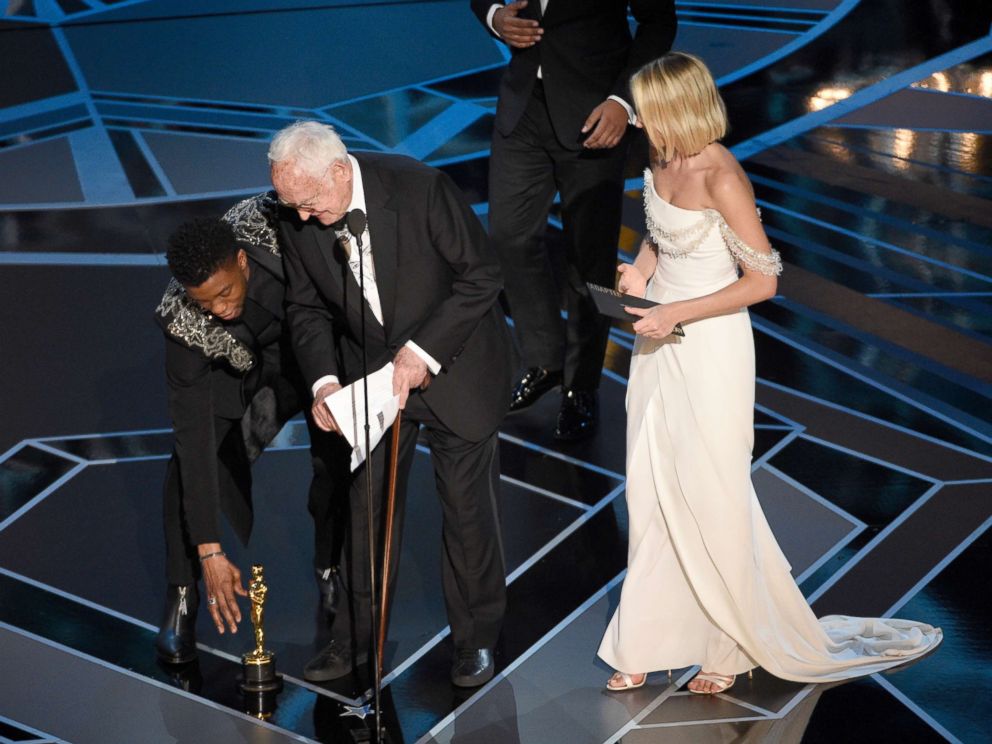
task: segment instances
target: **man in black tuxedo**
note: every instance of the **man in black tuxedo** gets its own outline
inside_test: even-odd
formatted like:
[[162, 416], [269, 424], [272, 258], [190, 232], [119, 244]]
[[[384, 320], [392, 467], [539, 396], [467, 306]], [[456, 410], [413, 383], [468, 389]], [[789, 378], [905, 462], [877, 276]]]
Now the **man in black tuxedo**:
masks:
[[[479, 686], [493, 676], [493, 652], [505, 608], [505, 577], [496, 506], [499, 476], [497, 427], [507, 411], [512, 370], [508, 329], [497, 301], [502, 284], [497, 257], [490, 252], [482, 225], [447, 175], [401, 156], [362, 153], [350, 155], [333, 129], [317, 122], [299, 122], [277, 134], [268, 150], [273, 183], [283, 206], [282, 232], [289, 286], [287, 311], [296, 355], [314, 394], [313, 416], [323, 429], [337, 432], [337, 425], [323, 401], [332, 393], [362, 377], [362, 307], [366, 318], [369, 372], [394, 362], [393, 388], [403, 408], [399, 447], [395, 534], [401, 534], [405, 487], [421, 425], [431, 453], [443, 515], [443, 590], [456, 653], [450, 676], [456, 686]], [[367, 510], [364, 467], [356, 471], [350, 499], [351, 523], [342, 568], [346, 590], [332, 629], [333, 641], [308, 665], [304, 676], [314, 682], [340, 678], [366, 659], [370, 640]], [[384, 482], [383, 470], [390, 445], [385, 441], [371, 453], [375, 484], [374, 520], [379, 524]], [[367, 227], [358, 240], [349, 231], [343, 218], [357, 208], [367, 213]], [[364, 265], [366, 288], [364, 299], [359, 289], [359, 261]]]
[[[155, 644], [159, 658], [169, 663], [187, 663], [196, 656], [195, 621], [199, 603], [197, 580], [202, 572], [210, 614], [218, 632], [235, 631], [241, 615], [235, 596], [246, 596], [239, 569], [228, 560], [221, 547], [220, 514], [225, 514], [238, 537], [246, 543], [252, 527], [251, 464], [291, 416], [309, 408], [309, 392], [292, 357], [284, 310], [285, 280], [276, 232], [276, 202], [273, 194], [263, 194], [236, 204], [222, 220], [202, 219], [181, 226], [170, 238], [166, 256], [173, 276], [154, 315], [165, 336], [165, 361], [169, 406], [174, 432], [174, 450], [167, 469], [164, 503], [168, 588], [164, 618]], [[347, 484], [347, 451], [338, 440], [310, 425], [313, 474], [308, 505], [315, 522], [315, 567], [325, 610], [332, 610], [337, 589], [336, 568], [342, 518], [335, 519], [334, 484]]]
[[[629, 77], [642, 65], [668, 51], [676, 33], [674, 0], [519, 0], [506, 5], [490, 0], [472, 0], [471, 7], [488, 30], [511, 47], [511, 60], [501, 82], [491, 151], [489, 185], [489, 232], [504, 269], [505, 290], [526, 370], [513, 389], [511, 411], [524, 410], [552, 388], [564, 386], [554, 437], [566, 442], [592, 434], [598, 423], [597, 395], [610, 321], [598, 314], [585, 282], [613, 286], [621, 216], [627, 126], [635, 122], [628, 86]], [[543, 237], [556, 190], [561, 196], [561, 213], [566, 248], [563, 294], [568, 321], [562, 322], [560, 298]], [[627, 16], [628, 8], [638, 23], [632, 39]]]

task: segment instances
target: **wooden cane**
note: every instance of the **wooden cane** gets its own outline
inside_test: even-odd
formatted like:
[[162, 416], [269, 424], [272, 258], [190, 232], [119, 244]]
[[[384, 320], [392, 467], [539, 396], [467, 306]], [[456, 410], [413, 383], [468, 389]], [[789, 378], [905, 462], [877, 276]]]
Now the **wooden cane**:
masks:
[[387, 629], [389, 593], [389, 570], [393, 537], [395, 502], [400, 434], [402, 411], [398, 411], [396, 419], [393, 424], [389, 465], [389, 474], [385, 522], [384, 550], [381, 589], [381, 599], [379, 619], [377, 654], [377, 661], [380, 680], [382, 674], [385, 642]]

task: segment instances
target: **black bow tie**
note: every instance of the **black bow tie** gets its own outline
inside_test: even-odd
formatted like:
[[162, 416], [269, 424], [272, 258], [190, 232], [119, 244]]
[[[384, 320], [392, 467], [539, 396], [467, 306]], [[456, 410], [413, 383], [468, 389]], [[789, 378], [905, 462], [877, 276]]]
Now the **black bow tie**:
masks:
[[330, 225], [329, 227], [337, 232], [342, 232], [347, 230], [346, 217], [347, 219], [347, 212], [342, 218], [335, 222]]

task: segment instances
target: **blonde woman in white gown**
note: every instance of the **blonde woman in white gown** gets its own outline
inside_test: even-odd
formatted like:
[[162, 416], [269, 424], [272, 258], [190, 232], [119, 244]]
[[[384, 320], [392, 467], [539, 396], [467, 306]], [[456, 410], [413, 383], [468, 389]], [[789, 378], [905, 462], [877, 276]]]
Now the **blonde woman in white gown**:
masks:
[[[923, 654], [941, 641], [941, 631], [923, 623], [831, 616], [817, 620], [795, 583], [758, 503], [750, 479], [755, 378], [753, 337], [746, 306], [774, 296], [782, 264], [762, 228], [749, 181], [731, 153], [717, 142], [727, 131], [725, 108], [708, 70], [698, 58], [672, 52], [641, 69], [631, 81], [638, 117], [651, 142], [654, 162], [645, 173], [644, 196], [648, 231], [633, 265], [620, 265], [622, 291], [663, 303], [649, 310], [629, 309], [638, 319], [627, 396], [627, 501], [630, 518], [628, 568], [619, 604], [599, 648], [599, 656], [617, 670], [606, 685], [614, 692], [641, 687], [650, 671], [701, 665], [701, 671], [688, 685], [693, 693], [712, 694], [728, 690], [737, 675], [758, 666], [779, 677], [800, 682], [828, 682], [879, 672]], [[685, 338], [671, 334], [676, 323], [684, 325]]]

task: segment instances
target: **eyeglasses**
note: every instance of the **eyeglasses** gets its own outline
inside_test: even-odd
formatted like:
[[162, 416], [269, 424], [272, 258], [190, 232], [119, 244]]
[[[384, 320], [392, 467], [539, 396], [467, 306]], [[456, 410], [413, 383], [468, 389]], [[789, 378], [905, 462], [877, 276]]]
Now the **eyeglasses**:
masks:
[[315, 203], [318, 201], [325, 187], [325, 180], [334, 163], [332, 162], [318, 178], [318, 188], [315, 194], [311, 197], [297, 204], [289, 202], [277, 196], [277, 202], [282, 206], [290, 209], [309, 212], [313, 212]]

